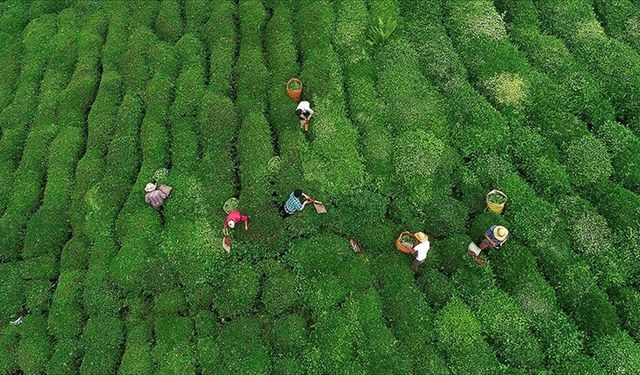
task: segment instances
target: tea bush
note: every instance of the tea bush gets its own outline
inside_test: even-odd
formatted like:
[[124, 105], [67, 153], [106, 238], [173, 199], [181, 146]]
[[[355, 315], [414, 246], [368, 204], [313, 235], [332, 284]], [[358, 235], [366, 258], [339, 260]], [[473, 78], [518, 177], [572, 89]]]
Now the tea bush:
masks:
[[232, 67], [233, 69], [234, 54], [237, 47], [236, 24], [234, 20], [235, 10], [234, 4], [231, 0], [223, 1], [216, 1], [216, 6], [212, 7], [212, 11], [206, 24], [203, 34], [203, 38], [210, 52], [209, 81], [209, 87], [214, 92], [228, 97], [231, 93]]
[[430, 304], [433, 309], [438, 310], [446, 305], [455, 294], [455, 290], [450, 280], [442, 273], [434, 269], [430, 268], [421, 272], [418, 281], [420, 288], [425, 295]]
[[[579, 0], [564, 2], [553, 1], [547, 2], [542, 2], [535, 0], [541, 18], [543, 29], [559, 36], [578, 60], [588, 64], [591, 70], [599, 79], [603, 87], [609, 96], [616, 110], [616, 115], [625, 122], [635, 120], [638, 116], [636, 107], [631, 104], [637, 100], [629, 93], [636, 92], [640, 77], [638, 73], [640, 68], [638, 54], [630, 47], [617, 40], [606, 36], [604, 30], [597, 20], [590, 2]], [[617, 67], [620, 63], [628, 67], [624, 72], [619, 72]]]
[[16, 349], [16, 358], [21, 370], [27, 373], [42, 373], [46, 366], [52, 345], [46, 332], [46, 319], [43, 315], [34, 314], [26, 318], [24, 322], [20, 327], [20, 343]]
[[377, 179], [382, 192], [386, 194], [391, 173], [391, 145], [389, 141], [391, 135], [387, 120], [388, 114], [381, 99], [376, 86], [376, 73], [374, 61], [366, 47], [366, 34], [369, 19], [365, 1], [355, 2], [338, 2], [336, 22], [336, 34], [334, 38], [337, 51], [341, 58], [345, 74], [346, 86], [348, 97], [348, 110], [352, 121], [358, 131], [362, 143], [359, 148], [360, 152], [364, 157], [368, 172]]
[[585, 137], [574, 141], [568, 146], [567, 153], [567, 166], [571, 174], [572, 182], [578, 187], [583, 187], [594, 184], [602, 183], [603, 180], [607, 180], [612, 173], [612, 169], [609, 155], [603, 145], [591, 137]]
[[267, 348], [261, 343], [260, 338], [261, 335], [259, 322], [254, 318], [241, 318], [225, 324], [220, 333], [219, 340], [220, 347], [225, 349], [221, 351], [221, 363], [217, 371], [224, 374], [242, 373], [261, 374], [268, 374], [270, 368], [268, 352]]
[[287, 315], [274, 321], [269, 333], [270, 341], [274, 353], [285, 354], [292, 354], [301, 353], [305, 345], [306, 339], [306, 325], [307, 323], [301, 315], [294, 314], [290, 315]]
[[110, 317], [96, 317], [88, 319], [82, 335], [81, 342], [83, 349], [83, 357], [80, 369], [80, 374], [103, 373], [114, 372], [120, 358], [121, 343], [123, 339], [123, 326], [119, 319]]
[[638, 52], [640, 52], [640, 44], [635, 36], [637, 32], [640, 20], [640, 9], [632, 1], [624, 0], [612, 4], [599, 0], [595, 0], [593, 4], [595, 12], [606, 31], [615, 38], [620, 40], [634, 48]]
[[[108, 146], [112, 138], [116, 124], [113, 120], [116, 115], [123, 96], [122, 77], [115, 72], [105, 72], [87, 120], [87, 128], [86, 151], [78, 163], [76, 170], [76, 176], [74, 190], [71, 195], [72, 201], [70, 212], [70, 220], [76, 227], [84, 220], [85, 208], [82, 199], [89, 188], [98, 181], [104, 168], [103, 158], [106, 154]], [[108, 45], [108, 38], [105, 47]]]
[[604, 369], [600, 366], [596, 360], [590, 357], [586, 356], [580, 356], [573, 359], [559, 366], [552, 368], [553, 372], [559, 373], [575, 375], [588, 373], [591, 374], [600, 374], [602, 375], [606, 373]]
[[60, 339], [55, 346], [55, 350], [51, 352], [51, 357], [47, 365], [46, 372], [50, 374], [62, 375], [67, 374], [71, 371], [75, 371], [77, 367], [76, 362], [80, 355], [80, 345], [78, 339]]
[[397, 136], [408, 131], [422, 129], [428, 131], [440, 139], [445, 132], [445, 115], [440, 104], [440, 100], [433, 89], [424, 79], [420, 79], [419, 65], [416, 53], [412, 49], [407, 40], [400, 38], [391, 40], [381, 48], [376, 57], [378, 69], [378, 86], [382, 97], [389, 107], [389, 120], [391, 124], [393, 133]]
[[637, 227], [640, 222], [640, 197], [632, 192], [614, 183], [607, 182], [602, 184], [593, 192], [592, 199], [599, 212], [605, 217], [611, 226], [618, 228], [630, 228]]
[[[377, 289], [383, 304], [383, 317], [392, 323], [391, 330], [399, 341], [403, 351], [415, 347], [429, 347], [435, 335], [432, 317], [433, 313], [422, 295], [416, 287], [402, 287], [401, 284], [411, 277], [407, 265], [401, 263], [396, 260], [389, 264], [381, 260], [374, 265], [377, 278]], [[413, 369], [427, 369], [432, 360], [438, 363], [439, 353], [432, 353], [431, 357], [412, 357]], [[382, 268], [387, 270], [381, 272]]]
[[211, 337], [200, 337], [197, 342], [197, 352], [198, 356], [197, 358], [200, 366], [203, 372], [209, 373], [213, 373], [219, 365], [221, 351], [217, 343], [215, 338]]
[[630, 276], [632, 269], [633, 257], [618, 249], [614, 250], [615, 246], [608, 238], [610, 231], [605, 218], [596, 213], [586, 201], [575, 199], [563, 199], [562, 205], [566, 214], [567, 230], [573, 242], [572, 247], [576, 252], [581, 253], [586, 260], [590, 262], [594, 273], [598, 278], [600, 284], [608, 287], [612, 285], [620, 285]]
[[202, 0], [197, 0], [195, 1], [185, 2], [184, 7], [186, 27], [186, 32], [195, 34], [201, 41], [203, 38], [202, 31], [207, 22], [213, 8], [213, 4], [210, 2]]
[[222, 317], [231, 317], [251, 311], [258, 292], [259, 273], [247, 264], [237, 264], [227, 271], [223, 278], [216, 283], [217, 289], [213, 297], [214, 307]]
[[497, 355], [506, 363], [512, 366], [522, 368], [538, 368], [542, 366], [543, 360], [543, 354], [539, 344], [529, 329], [529, 323], [525, 317], [525, 312], [505, 293], [493, 288], [487, 288], [469, 301], [478, 320], [482, 325], [482, 330], [487, 333], [497, 351]]
[[[0, 79], [0, 223], [6, 238], [0, 247], [0, 316], [0, 373], [253, 373], [390, 373], [632, 373], [638, 365], [637, 285], [640, 280], [637, 123], [633, 92], [638, 56], [633, 39], [636, 0], [608, 4], [599, 0], [462, 2], [398, 0], [249, 1], [59, 2], [7, 0], [0, 5]], [[429, 254], [419, 273], [411, 274], [412, 256], [394, 251], [395, 238], [401, 230], [426, 231], [432, 243]], [[233, 229], [233, 249], [228, 255], [220, 249], [223, 202], [235, 196], [251, 219], [249, 230]], [[486, 267], [479, 267], [466, 255], [469, 242], [479, 242], [489, 225], [508, 226], [512, 237], [500, 251], [488, 251]], [[311, 208], [284, 220], [277, 218], [277, 208], [296, 187], [325, 202], [329, 213], [317, 216]], [[304, 79], [303, 99], [311, 101], [315, 112], [309, 133], [302, 133], [284, 85], [291, 76]], [[144, 202], [144, 185], [160, 167], [170, 168], [171, 196], [157, 212]], [[510, 196], [502, 215], [486, 212], [485, 194], [496, 187]], [[379, 24], [396, 29], [373, 45], [367, 41]], [[365, 251], [355, 255], [348, 243], [353, 237]]]
[[447, 354], [449, 369], [454, 373], [475, 373], [494, 372], [499, 370], [500, 365], [493, 353], [481, 335], [480, 325], [466, 305], [459, 298], [455, 298], [437, 313], [435, 320], [435, 327], [442, 350]]
[[283, 2], [277, 2], [271, 10], [272, 16], [265, 28], [265, 55], [271, 78], [271, 84], [268, 89], [268, 118], [270, 122], [272, 133], [275, 137], [274, 153], [279, 152], [280, 165], [275, 172], [274, 181], [277, 189], [278, 201], [284, 201], [295, 187], [303, 186], [302, 154], [307, 152], [308, 145], [302, 132], [298, 131], [299, 123], [294, 111], [294, 103], [286, 94], [284, 86], [290, 78], [299, 75], [298, 52], [295, 48], [293, 30], [291, 23], [293, 11]]
[[13, 180], [14, 172], [19, 165], [20, 159], [29, 131], [30, 124], [38, 108], [40, 89], [40, 81], [43, 79], [49, 56], [55, 48], [51, 38], [44, 36], [55, 35], [56, 27], [55, 17], [47, 16], [32, 21], [25, 31], [23, 42], [25, 46], [25, 51], [16, 93], [13, 101], [0, 114], [0, 126], [3, 132], [0, 142], [0, 170], [2, 177], [2, 192], [0, 200], [0, 212], [4, 214], [0, 220], [0, 225], [6, 230], [8, 238], [0, 248], [0, 259], [8, 260], [16, 258], [23, 233], [24, 220], [33, 209], [33, 201], [37, 199], [40, 188], [34, 181], [38, 181], [37, 172], [26, 171], [16, 177], [15, 187], [9, 182]]
[[184, 27], [179, 3], [175, 0], [161, 0], [159, 11], [155, 23], [155, 29], [159, 37], [163, 40], [174, 43], [179, 39]]
[[80, 272], [69, 271], [60, 273], [58, 280], [58, 284], [53, 295], [48, 320], [48, 328], [51, 335], [58, 338], [72, 338], [78, 335], [81, 331], [81, 321], [83, 314], [81, 302], [81, 276]]
[[126, 347], [117, 373], [128, 374], [153, 374], [153, 365], [150, 345], [147, 343], [150, 341], [151, 329], [144, 322], [136, 326], [128, 328]]
[[622, 326], [629, 334], [633, 338], [637, 341], [640, 334], [640, 321], [634, 311], [634, 306], [638, 306], [640, 299], [640, 293], [635, 289], [628, 287], [620, 287], [609, 291], [609, 295], [612, 300], [615, 307], [621, 320]]
[[329, 33], [334, 17], [330, 4], [326, 1], [304, 3], [298, 12], [298, 18], [313, 14], [312, 18], [317, 25], [314, 30], [312, 25], [298, 32], [299, 44], [304, 59], [301, 76], [305, 83], [307, 98], [312, 100], [316, 113], [309, 129], [315, 137], [314, 142], [303, 156], [304, 177], [312, 183], [318, 184], [323, 194], [329, 197], [341, 197], [362, 185], [364, 169], [362, 158], [357, 149], [357, 132], [346, 115], [345, 96], [343, 90], [343, 73], [336, 53], [331, 45], [331, 37]]
[[634, 372], [640, 365], [640, 351], [637, 344], [623, 330], [609, 336], [605, 336], [594, 342], [593, 347], [594, 357], [598, 362], [607, 372], [622, 373]]
[[[613, 108], [609, 102], [604, 96], [604, 92], [591, 72], [583, 61], [576, 61], [561, 40], [549, 35], [542, 35], [538, 27], [538, 14], [532, 2], [526, 1], [513, 3], [503, 2], [498, 5], [514, 19], [509, 24], [514, 28], [511, 34], [519, 47], [523, 48], [532, 64], [563, 84], [562, 88], [569, 91], [568, 97], [573, 99], [573, 111], [587, 117], [596, 127], [598, 131], [595, 135], [603, 142], [611, 155], [616, 177], [620, 182], [632, 188], [636, 186], [637, 177], [634, 172], [628, 172], [638, 163], [636, 153], [630, 156], [629, 152], [636, 149], [638, 141], [634, 135], [628, 136], [615, 135], [610, 132], [620, 133], [626, 131], [620, 124], [613, 122]], [[554, 55], [554, 60], [546, 57], [550, 55]], [[604, 127], [610, 131], [600, 131]]]
[[420, 6], [419, 2], [411, 1], [402, 2], [408, 20], [406, 34], [414, 44], [422, 74], [440, 91], [449, 107], [450, 125], [449, 137], [452, 144], [463, 157], [474, 157], [480, 154], [501, 150], [506, 139], [507, 125], [494, 108], [489, 105], [467, 81], [467, 72], [462, 62], [456, 53], [444, 27], [439, 20], [442, 12], [441, 5], [436, 1], [425, 6]]
[[0, 337], [0, 346], [3, 350], [0, 353], [0, 368], [4, 372], [8, 373], [15, 372], [19, 370], [16, 360], [16, 351], [19, 341], [19, 333], [17, 327], [13, 326], [4, 326], [2, 330], [2, 334]]
[[5, 32], [0, 34], [0, 37], [2, 41], [3, 47], [0, 53], [0, 62], [1, 60], [3, 65], [0, 71], [0, 76], [5, 83], [0, 92], [0, 111], [10, 104], [15, 93], [18, 77], [18, 73], [20, 66], [20, 58], [22, 50], [20, 38], [15, 37]]
[[[233, 165], [231, 150], [231, 144], [235, 131], [236, 115], [233, 103], [229, 98], [208, 92], [202, 99], [200, 111], [198, 115], [198, 121], [201, 125], [199, 129], [201, 141], [203, 145], [202, 158], [200, 165], [200, 178], [206, 188], [216, 186], [216, 190], [212, 188], [204, 198], [211, 210], [221, 210], [225, 201], [235, 193]], [[227, 150], [227, 152], [220, 152], [220, 150]]]
[[276, 316], [281, 314], [293, 308], [299, 301], [299, 286], [297, 285], [295, 275], [281, 264], [274, 262], [265, 263], [265, 270], [266, 278], [263, 285], [261, 299], [264, 304], [265, 310], [270, 314]]
[[24, 302], [25, 296], [24, 286], [21, 281], [20, 267], [18, 263], [5, 263], [0, 266], [2, 270], [0, 278], [2, 285], [11, 285], [15, 287], [11, 288], [3, 288], [0, 292], [0, 302], [2, 302], [0, 311], [2, 318], [7, 319], [13, 316], [19, 312]]
[[18, 1], [11, 1], [13, 2], [6, 3], [2, 13], [2, 21], [6, 26], [7, 33], [11, 35], [17, 35], [23, 32], [24, 29], [28, 22], [40, 15], [38, 14], [30, 14], [29, 9], [31, 4]]
[[163, 373], [195, 373], [195, 362], [194, 343], [192, 342], [193, 328], [193, 323], [188, 317], [164, 317], [157, 319], [154, 323], [154, 331], [156, 339], [156, 344], [152, 350], [156, 371]]

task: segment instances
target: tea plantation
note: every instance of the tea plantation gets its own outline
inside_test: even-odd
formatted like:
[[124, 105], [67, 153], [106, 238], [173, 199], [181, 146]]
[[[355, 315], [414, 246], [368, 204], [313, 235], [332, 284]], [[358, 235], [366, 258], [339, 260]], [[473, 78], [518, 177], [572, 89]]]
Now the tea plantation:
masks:
[[[0, 9], [0, 374], [399, 374], [640, 374], [640, 0], [3, 0]], [[480, 267], [466, 254], [469, 242], [480, 242], [486, 229], [495, 224], [510, 228], [510, 240]], [[411, 272], [412, 256], [396, 251], [394, 240], [403, 230], [428, 233], [432, 246], [419, 273]], [[249, 230], [233, 228], [231, 253], [222, 251], [223, 204], [231, 197], [238, 198], [240, 211], [250, 216]], [[294, 76], [303, 80], [303, 96], [316, 110], [308, 133], [302, 131], [284, 84]], [[320, 216], [310, 207], [283, 220], [278, 208], [296, 188], [324, 202], [328, 212]], [[145, 203], [145, 186], [162, 166], [171, 169], [166, 183], [174, 188], [160, 211]], [[488, 210], [484, 195], [497, 188], [509, 196], [502, 216]], [[355, 254], [348, 241], [357, 238], [365, 252]]]

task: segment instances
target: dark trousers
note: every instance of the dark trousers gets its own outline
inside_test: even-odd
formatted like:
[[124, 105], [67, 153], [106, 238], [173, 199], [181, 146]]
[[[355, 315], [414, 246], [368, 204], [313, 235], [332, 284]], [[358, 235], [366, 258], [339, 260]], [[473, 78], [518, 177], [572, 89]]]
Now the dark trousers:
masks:
[[291, 216], [293, 214], [290, 214], [286, 212], [284, 202], [280, 207], [280, 215], [284, 218]]
[[419, 261], [416, 259], [414, 259], [413, 263], [412, 261], [411, 269], [412, 269], [414, 273], [418, 273], [419, 270], [421, 266], [424, 262], [425, 261]]

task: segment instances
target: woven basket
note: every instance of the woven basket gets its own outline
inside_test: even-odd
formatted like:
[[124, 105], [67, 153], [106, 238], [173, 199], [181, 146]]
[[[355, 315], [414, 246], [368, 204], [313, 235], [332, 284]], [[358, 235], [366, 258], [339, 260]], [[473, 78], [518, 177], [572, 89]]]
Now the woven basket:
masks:
[[[508, 199], [506, 194], [501, 191], [494, 189], [487, 194], [486, 199], [487, 206], [490, 211], [497, 214], [501, 214], [502, 213], [506, 203], [507, 199]], [[502, 203], [494, 203], [490, 201], [490, 196], [492, 196], [493, 195], [500, 195], [504, 197], [506, 202]]]
[[[294, 78], [289, 79], [289, 80], [286, 84], [287, 95], [293, 100], [296, 102], [299, 102], [302, 94], [302, 81], [299, 79], [294, 77]], [[298, 84], [300, 88], [298, 89], [293, 89], [289, 86], [294, 82], [298, 83]]]

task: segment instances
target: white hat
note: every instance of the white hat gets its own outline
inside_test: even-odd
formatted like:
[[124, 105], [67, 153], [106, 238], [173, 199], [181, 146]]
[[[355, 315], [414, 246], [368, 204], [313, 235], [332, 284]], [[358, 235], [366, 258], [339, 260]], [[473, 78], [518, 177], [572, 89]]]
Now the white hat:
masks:
[[235, 222], [232, 220], [231, 219], [228, 223], [228, 225], [232, 230], [235, 226]]
[[153, 183], [147, 183], [144, 190], [147, 192], [150, 192], [156, 189], [156, 185]]

